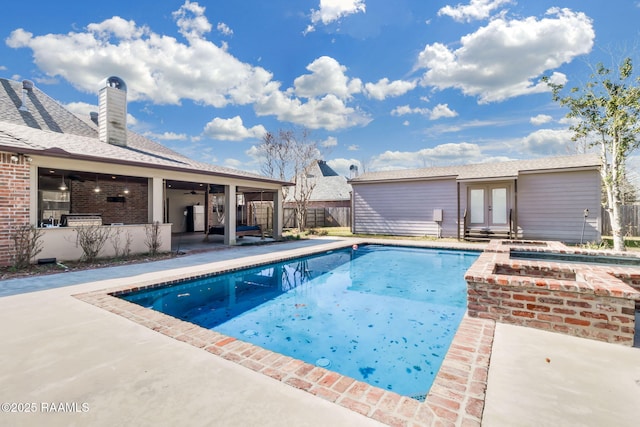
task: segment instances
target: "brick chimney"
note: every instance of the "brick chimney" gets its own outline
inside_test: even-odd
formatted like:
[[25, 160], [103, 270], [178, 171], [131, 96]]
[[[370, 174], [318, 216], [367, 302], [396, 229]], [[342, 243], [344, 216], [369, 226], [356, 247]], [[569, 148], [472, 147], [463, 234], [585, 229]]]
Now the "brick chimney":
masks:
[[99, 110], [98, 119], [99, 137], [100, 141], [116, 145], [123, 146], [127, 146], [127, 131], [126, 120], [127, 112], [126, 93], [127, 89], [124, 81], [118, 77], [112, 76], [107, 79], [105, 87], [101, 88], [99, 92]]

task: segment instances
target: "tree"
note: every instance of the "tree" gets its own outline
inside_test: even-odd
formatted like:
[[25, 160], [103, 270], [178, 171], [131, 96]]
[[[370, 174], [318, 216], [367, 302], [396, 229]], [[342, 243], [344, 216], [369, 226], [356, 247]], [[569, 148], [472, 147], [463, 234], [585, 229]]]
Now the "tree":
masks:
[[617, 75], [612, 75], [612, 71], [599, 62], [590, 77], [590, 81], [582, 87], [572, 87], [568, 95], [562, 96], [564, 85], [552, 83], [548, 77], [544, 79], [552, 90], [553, 100], [568, 108], [567, 117], [577, 121], [570, 128], [574, 132], [573, 141], [586, 141], [589, 147], [599, 149], [601, 160], [601, 175], [606, 195], [606, 208], [611, 220], [614, 248], [621, 251], [625, 250], [621, 212], [620, 207], [623, 203], [623, 188], [626, 178], [625, 160], [639, 145], [638, 133], [640, 129], [640, 78], [633, 78], [633, 70], [631, 58], [625, 58], [619, 66]]
[[296, 218], [299, 229], [303, 232], [306, 227], [306, 219], [309, 201], [316, 184], [316, 178], [310, 175], [310, 169], [320, 157], [320, 153], [317, 142], [309, 141], [310, 133], [305, 129], [298, 131], [280, 129], [277, 134], [268, 132], [263, 136], [261, 144], [258, 148], [264, 159], [262, 171], [265, 175], [285, 181], [292, 181], [296, 185], [291, 187], [283, 187], [283, 200], [292, 199], [295, 205]]

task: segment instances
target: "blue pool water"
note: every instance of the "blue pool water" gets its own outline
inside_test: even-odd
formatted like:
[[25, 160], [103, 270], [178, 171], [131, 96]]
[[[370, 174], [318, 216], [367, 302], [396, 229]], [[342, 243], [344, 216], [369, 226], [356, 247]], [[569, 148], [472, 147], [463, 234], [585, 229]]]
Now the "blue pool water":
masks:
[[428, 392], [466, 309], [466, 285], [464, 273], [478, 257], [477, 253], [469, 252], [371, 245], [366, 245], [354, 250], [350, 248], [181, 283], [176, 285], [132, 293], [120, 296], [130, 301], [285, 355], [318, 365], [376, 386], [408, 396], [423, 396]]

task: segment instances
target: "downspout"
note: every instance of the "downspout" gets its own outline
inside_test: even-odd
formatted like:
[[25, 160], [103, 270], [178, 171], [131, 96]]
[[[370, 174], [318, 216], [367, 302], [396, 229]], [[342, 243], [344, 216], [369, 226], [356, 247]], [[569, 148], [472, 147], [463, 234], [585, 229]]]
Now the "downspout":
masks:
[[461, 240], [460, 235], [460, 182], [456, 182], [457, 188], [457, 240], [459, 241]]
[[350, 193], [351, 214], [351, 233], [355, 235], [355, 211], [354, 194], [353, 189]]
[[514, 237], [516, 241], [519, 238], [518, 235], [518, 180], [517, 177], [514, 181]]

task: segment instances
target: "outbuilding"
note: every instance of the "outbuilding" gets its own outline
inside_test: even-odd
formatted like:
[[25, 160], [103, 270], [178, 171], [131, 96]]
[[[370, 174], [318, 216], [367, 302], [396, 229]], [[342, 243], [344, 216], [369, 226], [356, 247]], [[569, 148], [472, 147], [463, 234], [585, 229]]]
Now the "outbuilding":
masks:
[[499, 238], [537, 240], [556, 240], [570, 243], [599, 242], [601, 238], [601, 200], [600, 161], [596, 154], [575, 155], [489, 163], [365, 173], [349, 180], [353, 191], [352, 195], [353, 233], [365, 234], [445, 237], [463, 239], [480, 239]]

